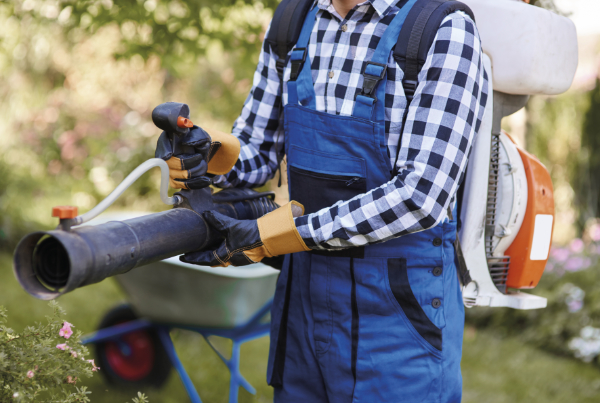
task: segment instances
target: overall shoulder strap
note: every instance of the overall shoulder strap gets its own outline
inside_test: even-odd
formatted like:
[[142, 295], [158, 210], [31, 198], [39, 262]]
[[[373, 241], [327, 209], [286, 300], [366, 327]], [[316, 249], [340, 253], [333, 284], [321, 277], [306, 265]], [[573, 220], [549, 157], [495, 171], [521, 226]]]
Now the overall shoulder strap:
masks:
[[276, 53], [278, 58], [276, 63], [279, 76], [282, 80], [283, 72], [288, 52], [293, 48], [297, 41], [301, 32], [305, 18], [314, 0], [282, 0], [278, 6], [274, 14], [269, 33], [266, 39], [274, 53]]
[[446, 16], [456, 11], [463, 11], [475, 21], [473, 12], [466, 4], [452, 0], [419, 0], [410, 11], [399, 35], [394, 51], [394, 57], [400, 67], [404, 72], [403, 86], [409, 102], [411, 101], [417, 86], [418, 74], [425, 62], [428, 53], [439, 27]]

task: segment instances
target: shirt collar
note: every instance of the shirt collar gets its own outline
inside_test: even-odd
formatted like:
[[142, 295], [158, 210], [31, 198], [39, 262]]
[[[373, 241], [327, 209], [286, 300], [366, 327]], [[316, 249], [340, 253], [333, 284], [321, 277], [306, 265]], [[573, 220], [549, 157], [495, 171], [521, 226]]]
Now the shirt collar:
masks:
[[[367, 0], [362, 3], [358, 3], [361, 5], [369, 3], [373, 6], [374, 9], [379, 15], [381, 17], [386, 14], [392, 6], [394, 6], [399, 0]], [[317, 0], [317, 5], [320, 9], [330, 11], [334, 10], [331, 0]]]

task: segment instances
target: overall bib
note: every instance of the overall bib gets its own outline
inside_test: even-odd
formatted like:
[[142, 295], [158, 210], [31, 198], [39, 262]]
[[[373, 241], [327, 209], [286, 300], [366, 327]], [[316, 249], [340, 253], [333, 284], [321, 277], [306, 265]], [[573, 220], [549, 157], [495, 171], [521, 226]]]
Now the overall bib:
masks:
[[[460, 402], [462, 385], [460, 365], [464, 320], [464, 310], [454, 259], [455, 221], [447, 220], [433, 228], [376, 244], [334, 252], [304, 252], [287, 255], [278, 281], [272, 310], [271, 339], [267, 380], [275, 387], [275, 402]], [[363, 71], [364, 88], [374, 89], [370, 94], [357, 96], [353, 116], [342, 116], [316, 111], [308, 44], [318, 8], [314, 7], [307, 16], [297, 44], [291, 55], [293, 77], [288, 84], [288, 103], [284, 109], [285, 141], [291, 199], [304, 204], [307, 214], [370, 191], [375, 200], [383, 195], [383, 190], [373, 190], [390, 180], [392, 169], [385, 139], [384, 106], [387, 62], [402, 25], [415, 0], [409, 0], [388, 27]]]

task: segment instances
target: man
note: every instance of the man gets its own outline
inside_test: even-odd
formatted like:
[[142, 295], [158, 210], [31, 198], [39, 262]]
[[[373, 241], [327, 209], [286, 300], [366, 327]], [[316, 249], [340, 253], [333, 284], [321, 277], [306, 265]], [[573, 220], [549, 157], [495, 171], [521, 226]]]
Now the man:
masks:
[[[217, 250], [188, 253], [181, 260], [210, 266], [251, 264], [267, 257], [287, 254], [277, 286], [273, 307], [268, 382], [275, 387], [275, 401], [282, 402], [460, 402], [461, 394], [460, 362], [464, 313], [454, 258], [453, 242], [456, 235], [456, 221], [452, 217], [457, 190], [464, 175], [471, 146], [479, 128], [487, 96], [487, 76], [483, 68], [481, 47], [475, 23], [463, 12], [452, 13], [442, 21], [419, 77], [419, 81], [409, 110], [402, 82], [404, 74], [392, 56], [400, 27], [415, 0], [317, 0], [308, 13], [300, 37], [285, 66], [282, 87], [276, 67], [277, 56], [265, 41], [251, 91], [232, 130], [242, 147], [232, 172], [214, 179], [216, 186], [258, 187], [274, 176], [284, 151], [287, 157], [291, 202], [257, 221], [239, 221], [211, 212], [204, 214], [206, 221], [226, 237]], [[194, 171], [183, 169], [178, 159], [171, 172], [177, 187], [186, 187], [184, 181], [194, 176]], [[363, 87], [365, 76], [379, 77], [373, 94], [366, 94]]]

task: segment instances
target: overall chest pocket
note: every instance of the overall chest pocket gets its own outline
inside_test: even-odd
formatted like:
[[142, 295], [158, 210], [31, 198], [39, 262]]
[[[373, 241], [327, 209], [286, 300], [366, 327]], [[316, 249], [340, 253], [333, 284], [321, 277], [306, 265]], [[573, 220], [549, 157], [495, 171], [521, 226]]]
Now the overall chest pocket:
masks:
[[296, 146], [292, 146], [289, 151], [289, 164], [288, 168], [290, 185], [290, 198], [304, 204], [306, 215], [331, 206], [337, 202], [348, 200], [367, 191], [366, 168], [365, 159], [348, 156], [340, 156], [313, 150], [309, 150]]
[[291, 199], [299, 202], [303, 204], [305, 208], [305, 214], [313, 213], [323, 208], [329, 207], [341, 200], [344, 201], [366, 192], [366, 178], [352, 175], [341, 175], [322, 173], [312, 171], [293, 166], [289, 166], [291, 189]]

